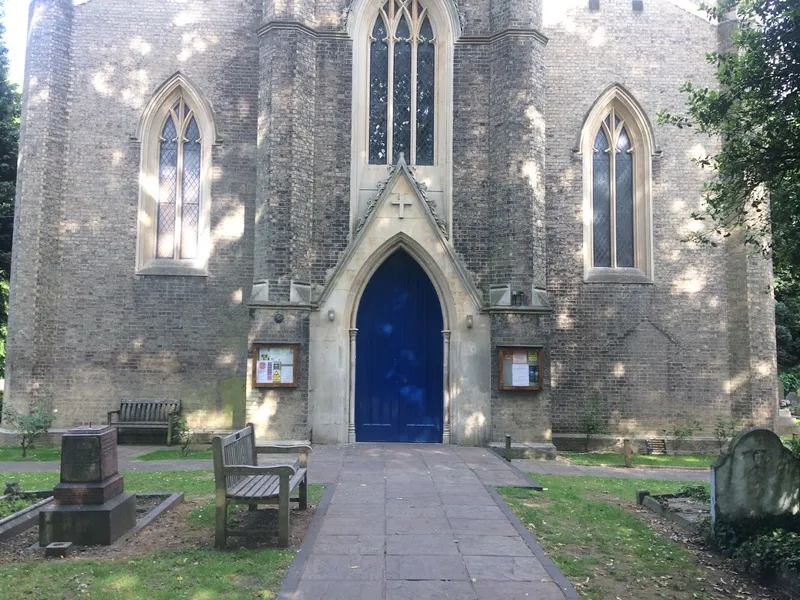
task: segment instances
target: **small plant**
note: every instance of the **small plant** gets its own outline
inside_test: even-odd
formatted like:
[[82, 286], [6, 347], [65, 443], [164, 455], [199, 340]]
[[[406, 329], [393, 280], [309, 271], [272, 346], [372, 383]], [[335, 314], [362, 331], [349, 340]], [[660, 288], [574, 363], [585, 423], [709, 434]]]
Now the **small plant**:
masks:
[[702, 502], [709, 503], [711, 499], [710, 490], [705, 484], [690, 484], [681, 487], [677, 491], [677, 495], [689, 497]]
[[785, 444], [796, 456], [800, 457], [800, 437], [792, 437], [792, 439], [786, 440]]
[[719, 446], [720, 452], [727, 443], [735, 434], [738, 427], [736, 421], [733, 419], [724, 419], [720, 418], [717, 421], [713, 432]]
[[673, 437], [673, 447], [674, 451], [679, 452], [684, 443], [694, 436], [697, 432], [702, 431], [702, 425], [698, 420], [686, 419], [676, 423], [671, 430], [664, 430], [666, 435], [669, 435]]
[[605, 404], [602, 397], [599, 393], [594, 393], [590, 397], [585, 407], [580, 420], [581, 432], [584, 436], [584, 451], [588, 453], [591, 441], [596, 435], [601, 435], [608, 432], [608, 428], [604, 419], [605, 413]]
[[184, 418], [179, 416], [173, 422], [173, 431], [172, 438], [178, 442], [180, 446], [182, 455], [187, 456], [189, 446], [193, 437], [193, 432], [189, 427], [187, 422]]
[[5, 424], [17, 430], [20, 440], [23, 458], [27, 457], [27, 451], [34, 448], [35, 442], [41, 437], [47, 433], [55, 420], [55, 414], [45, 408], [45, 403], [41, 400], [34, 410], [30, 413], [26, 415], [19, 412], [12, 408], [6, 408], [4, 412], [5, 418]]

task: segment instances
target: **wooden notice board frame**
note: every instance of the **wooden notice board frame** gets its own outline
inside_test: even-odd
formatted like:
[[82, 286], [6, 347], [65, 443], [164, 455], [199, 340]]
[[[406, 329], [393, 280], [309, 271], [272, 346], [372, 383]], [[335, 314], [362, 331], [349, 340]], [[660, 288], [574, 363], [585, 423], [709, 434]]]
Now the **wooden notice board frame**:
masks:
[[[543, 360], [544, 348], [540, 346], [499, 346], [498, 351], [498, 389], [512, 391], [539, 391], [543, 389]], [[528, 385], [513, 385], [512, 375], [509, 367], [514, 366], [514, 355], [517, 354], [518, 360], [524, 352], [527, 361], [518, 365], [525, 364], [528, 371]], [[535, 382], [531, 379], [533, 373], [537, 374]]]
[[[276, 343], [261, 342], [253, 344], [252, 361], [252, 384], [254, 388], [294, 388], [298, 387], [299, 368], [299, 344], [295, 343]], [[276, 349], [280, 350], [288, 348], [292, 350], [293, 361], [290, 366], [282, 362], [282, 367], [287, 366], [291, 367], [292, 373], [292, 382], [271, 382], [259, 381], [258, 375], [259, 369], [259, 358], [261, 350], [266, 349]]]

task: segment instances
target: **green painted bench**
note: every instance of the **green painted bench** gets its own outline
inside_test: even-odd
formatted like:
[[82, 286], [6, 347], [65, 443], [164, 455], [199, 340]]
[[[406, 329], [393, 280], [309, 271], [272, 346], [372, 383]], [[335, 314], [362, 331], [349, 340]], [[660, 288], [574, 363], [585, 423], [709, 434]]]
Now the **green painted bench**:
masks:
[[[284, 547], [289, 546], [290, 522], [290, 502], [297, 501], [301, 510], [307, 509], [307, 457], [312, 448], [307, 444], [286, 443], [256, 444], [253, 423], [227, 436], [214, 436], [212, 446], [215, 481], [216, 511], [215, 544], [218, 549], [226, 546], [228, 536], [245, 536], [266, 531], [251, 529], [234, 530], [227, 528], [228, 505], [248, 505], [250, 510], [255, 510], [258, 505], [278, 504], [278, 530], [279, 544]], [[258, 454], [274, 454], [278, 453], [296, 453], [300, 456], [294, 463], [274, 466], [258, 466]], [[291, 498], [291, 494], [299, 488], [298, 497]]]
[[167, 445], [171, 445], [174, 421], [180, 412], [180, 400], [164, 399], [122, 399], [118, 410], [108, 411], [108, 424], [113, 425], [120, 429], [133, 429], [137, 430], [148, 429], [167, 429]]

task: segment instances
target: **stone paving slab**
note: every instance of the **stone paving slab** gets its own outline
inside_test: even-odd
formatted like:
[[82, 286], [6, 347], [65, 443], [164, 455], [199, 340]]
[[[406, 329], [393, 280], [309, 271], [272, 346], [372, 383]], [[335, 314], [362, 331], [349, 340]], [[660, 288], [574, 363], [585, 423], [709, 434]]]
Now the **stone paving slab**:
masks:
[[[350, 445], [334, 482], [328, 487], [279, 596], [280, 600], [309, 600], [313, 598], [340, 598], [339, 592], [329, 592], [324, 583], [334, 587], [344, 584], [348, 598], [378, 600], [494, 600], [515, 598], [573, 600], [579, 596], [544, 554], [494, 490], [482, 481], [499, 481], [506, 485], [530, 486], [532, 482], [488, 450], [437, 445], [390, 445]], [[381, 582], [380, 590], [370, 584]]]

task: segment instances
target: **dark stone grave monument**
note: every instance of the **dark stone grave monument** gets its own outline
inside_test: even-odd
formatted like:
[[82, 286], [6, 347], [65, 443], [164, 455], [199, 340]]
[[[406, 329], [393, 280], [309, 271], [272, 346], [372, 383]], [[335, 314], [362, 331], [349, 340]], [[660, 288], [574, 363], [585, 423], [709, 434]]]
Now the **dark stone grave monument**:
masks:
[[40, 510], [39, 541], [41, 547], [45, 547], [54, 542], [71, 542], [77, 545], [110, 545], [136, 525], [136, 499], [134, 494], [123, 492], [123, 477], [118, 473], [117, 450], [117, 429], [109, 426], [85, 426], [70, 430], [62, 436], [61, 475], [60, 482], [54, 489], [54, 502]]

